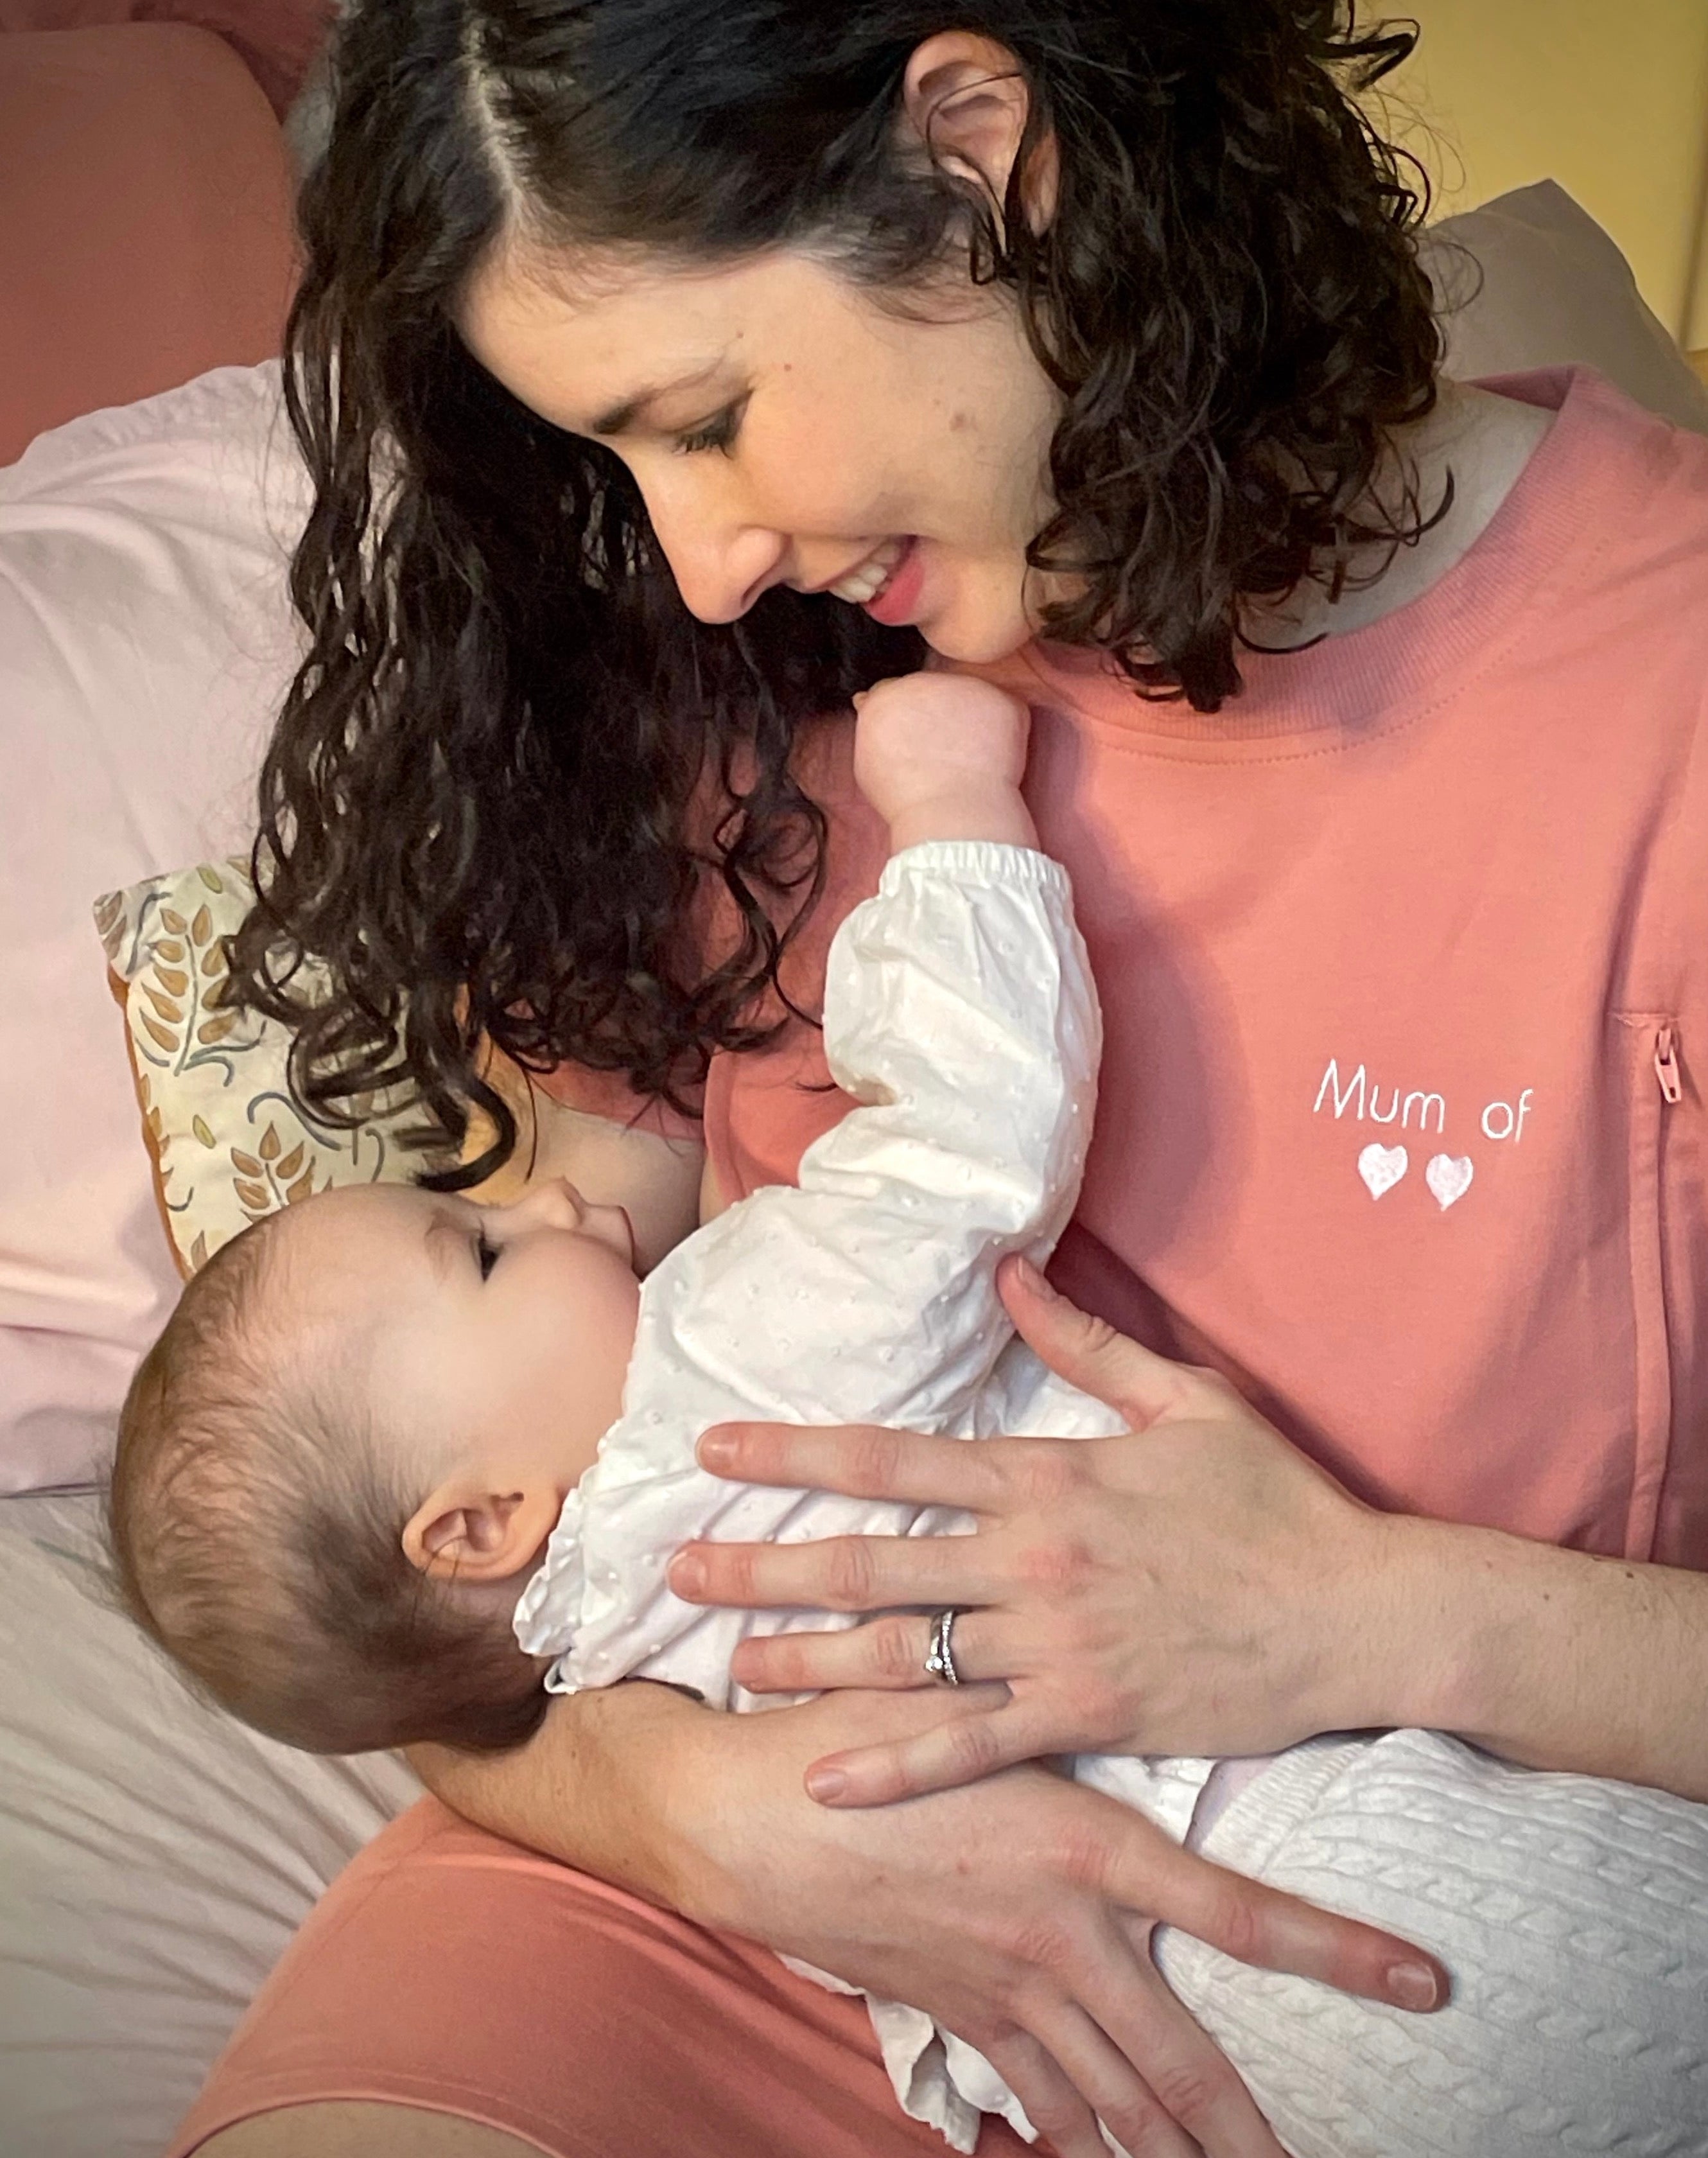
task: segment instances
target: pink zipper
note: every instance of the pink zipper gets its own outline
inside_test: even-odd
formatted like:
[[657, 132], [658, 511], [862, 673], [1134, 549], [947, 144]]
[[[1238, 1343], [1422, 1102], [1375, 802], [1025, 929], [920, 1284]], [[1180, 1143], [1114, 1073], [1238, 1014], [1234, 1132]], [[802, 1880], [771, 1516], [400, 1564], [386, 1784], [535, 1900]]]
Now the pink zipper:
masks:
[[1676, 1030], [1669, 1024], [1660, 1028], [1654, 1060], [1654, 1066], [1664, 1100], [1669, 1105], [1676, 1105], [1683, 1100], [1682, 1076], [1678, 1059]]

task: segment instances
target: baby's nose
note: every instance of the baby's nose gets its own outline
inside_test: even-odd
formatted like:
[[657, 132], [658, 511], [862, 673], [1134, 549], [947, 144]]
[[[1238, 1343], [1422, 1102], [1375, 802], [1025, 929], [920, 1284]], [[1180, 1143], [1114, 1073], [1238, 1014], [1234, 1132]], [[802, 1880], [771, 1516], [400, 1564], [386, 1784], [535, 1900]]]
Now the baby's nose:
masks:
[[579, 1228], [586, 1208], [578, 1190], [565, 1179], [553, 1176], [530, 1185], [519, 1198], [503, 1206], [491, 1209], [492, 1225], [501, 1235], [519, 1233], [539, 1228]]
[[555, 1222], [577, 1226], [585, 1213], [586, 1203], [578, 1190], [567, 1178], [558, 1176], [544, 1180], [533, 1193], [525, 1195], [524, 1204], [532, 1202], [537, 1214]]

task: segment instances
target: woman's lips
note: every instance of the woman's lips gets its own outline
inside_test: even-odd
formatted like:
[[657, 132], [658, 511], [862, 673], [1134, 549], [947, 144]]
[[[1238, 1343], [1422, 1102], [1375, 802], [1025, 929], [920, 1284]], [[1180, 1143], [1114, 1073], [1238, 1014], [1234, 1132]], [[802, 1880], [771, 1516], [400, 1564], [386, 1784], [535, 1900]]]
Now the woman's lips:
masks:
[[900, 543], [900, 551], [882, 584], [873, 596], [861, 602], [869, 617], [886, 627], [903, 627], [911, 622], [921, 596], [925, 572], [917, 540], [911, 537]]

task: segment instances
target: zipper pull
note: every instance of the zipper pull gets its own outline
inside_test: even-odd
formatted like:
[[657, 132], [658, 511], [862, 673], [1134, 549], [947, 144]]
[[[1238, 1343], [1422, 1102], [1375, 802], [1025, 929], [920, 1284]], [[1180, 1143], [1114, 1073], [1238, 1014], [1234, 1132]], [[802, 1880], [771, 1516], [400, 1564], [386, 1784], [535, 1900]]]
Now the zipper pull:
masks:
[[1664, 1100], [1669, 1105], [1675, 1105], [1683, 1100], [1682, 1076], [1677, 1055], [1676, 1033], [1670, 1025], [1662, 1026], [1658, 1037], [1654, 1065]]

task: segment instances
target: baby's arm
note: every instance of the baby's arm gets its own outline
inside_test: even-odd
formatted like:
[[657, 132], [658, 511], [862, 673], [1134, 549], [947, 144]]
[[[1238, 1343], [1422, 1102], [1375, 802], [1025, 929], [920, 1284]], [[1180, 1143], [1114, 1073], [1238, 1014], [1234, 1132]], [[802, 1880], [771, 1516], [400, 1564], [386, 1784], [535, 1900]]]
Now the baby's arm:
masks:
[[998, 692], [951, 677], [925, 677], [875, 691], [861, 714], [858, 768], [895, 835], [912, 841], [888, 864], [878, 896], [850, 915], [833, 943], [825, 993], [825, 1042], [832, 1071], [857, 1106], [802, 1157], [799, 1188], [768, 1187], [730, 1210], [670, 1257], [648, 1283], [623, 1417], [568, 1508], [544, 1580], [524, 1599], [524, 1639], [536, 1654], [574, 1653], [560, 1676], [570, 1685], [606, 1683], [638, 1668], [723, 1696], [730, 1650], [752, 1619], [682, 1605], [663, 1586], [663, 1562], [678, 1543], [710, 1532], [749, 1540], [916, 1525], [911, 1510], [730, 1485], [699, 1470], [692, 1448], [710, 1423], [747, 1417], [827, 1423], [860, 1420], [967, 1432], [974, 1404], [1010, 1331], [993, 1284], [997, 1259], [1010, 1250], [1045, 1257], [1076, 1200], [1092, 1116], [1099, 1040], [1097, 1009], [1063, 870], [1035, 849], [1017, 782], [1024, 757], [1024, 712]]

